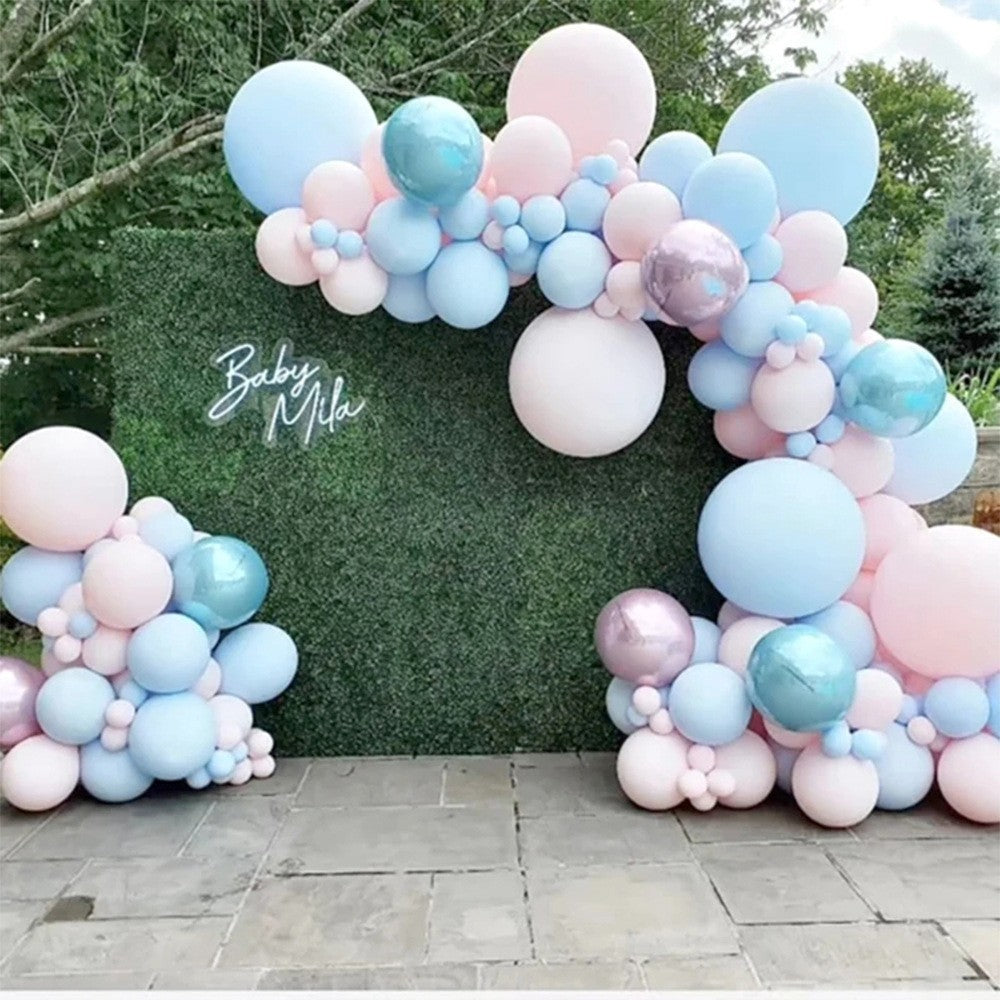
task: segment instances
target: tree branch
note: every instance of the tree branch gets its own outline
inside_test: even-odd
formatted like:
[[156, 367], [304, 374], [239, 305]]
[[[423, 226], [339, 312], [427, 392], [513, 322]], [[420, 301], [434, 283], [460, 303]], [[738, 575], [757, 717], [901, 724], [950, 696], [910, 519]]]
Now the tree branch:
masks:
[[17, 350], [17, 353], [24, 354], [47, 355], [92, 355], [106, 353], [106, 349], [93, 346], [27, 346]]
[[318, 54], [339, 34], [349, 26], [351, 22], [359, 16], [375, 2], [375, 0], [357, 0], [331, 24], [329, 28], [318, 36], [297, 54], [296, 59], [309, 59]]
[[0, 67], [6, 68], [15, 57], [24, 36], [37, 14], [40, 0], [15, 0], [3, 30], [0, 34]]
[[30, 63], [49, 52], [60, 40], [73, 31], [76, 27], [87, 15], [97, 0], [83, 0], [58, 24], [39, 38], [22, 54], [13, 61], [0, 78], [0, 83], [9, 86], [23, 74]]
[[24, 284], [17, 288], [0, 294], [0, 305], [6, 305], [23, 296], [35, 285], [40, 282], [40, 278], [35, 276], [28, 279]]
[[13, 353], [36, 341], [50, 337], [66, 329], [97, 321], [106, 317], [110, 311], [107, 306], [96, 306], [63, 316], [51, 319], [36, 326], [23, 329], [0, 339], [0, 355]]

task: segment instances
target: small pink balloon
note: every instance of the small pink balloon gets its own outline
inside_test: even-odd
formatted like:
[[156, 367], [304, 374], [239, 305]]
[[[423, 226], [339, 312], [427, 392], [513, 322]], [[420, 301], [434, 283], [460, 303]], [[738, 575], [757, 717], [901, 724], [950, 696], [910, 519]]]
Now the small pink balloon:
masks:
[[809, 454], [808, 461], [825, 469], [832, 470], [834, 465], [834, 454], [832, 449], [829, 445], [823, 444], [817, 444]]
[[250, 780], [253, 775], [253, 765], [248, 757], [237, 764], [229, 780], [229, 784], [236, 786], [244, 784]]
[[795, 732], [787, 730], [765, 718], [763, 724], [767, 734], [775, 743], [790, 749], [801, 749], [816, 742], [818, 738], [816, 733], [810, 732]]
[[915, 745], [928, 747], [933, 744], [938, 734], [934, 726], [926, 716], [916, 716], [907, 721], [906, 731], [909, 738]]
[[276, 767], [276, 763], [273, 757], [269, 755], [251, 759], [252, 774], [254, 778], [265, 779], [270, 777], [274, 772]]
[[508, 270], [508, 282], [510, 287], [519, 287], [530, 282], [533, 276], [529, 274], [518, 274]]
[[311, 265], [319, 276], [323, 277], [332, 274], [336, 269], [340, 261], [340, 256], [337, 251], [331, 248], [317, 250], [311, 253], [310, 258]]
[[127, 648], [132, 632], [128, 630], [122, 630], [99, 625], [94, 634], [83, 642], [82, 651], [82, 660], [85, 665], [96, 672], [109, 677], [116, 675], [125, 669]]
[[152, 518], [164, 513], [175, 513], [176, 509], [170, 501], [162, 497], [156, 496], [148, 496], [140, 499], [133, 505], [129, 512], [129, 516], [141, 523]]
[[701, 770], [690, 769], [683, 772], [678, 779], [678, 791], [687, 799], [696, 799], [706, 794], [708, 790], [708, 781], [706, 776]]
[[304, 251], [296, 237], [297, 232], [307, 223], [305, 212], [300, 208], [292, 207], [278, 210], [267, 217], [259, 226], [255, 240], [255, 251], [260, 265], [269, 276], [280, 283], [292, 286], [303, 286], [317, 281], [317, 274], [311, 262], [309, 252]]
[[600, 294], [593, 304], [592, 308], [597, 315], [608, 319], [612, 318], [618, 314], [618, 308], [612, 301], [606, 292]]
[[872, 329], [869, 329], [854, 338], [857, 343], [863, 347], [885, 340], [884, 336]]
[[874, 436], [856, 425], [848, 424], [842, 437], [830, 446], [833, 454], [832, 472], [845, 484], [856, 498], [869, 497], [881, 490], [891, 479], [894, 466], [894, 451], [891, 443], [888, 439]]
[[850, 755], [835, 758], [826, 756], [820, 747], [815, 745], [804, 748], [794, 763], [791, 780], [792, 794], [802, 811], [816, 823], [829, 828], [844, 828], [857, 825], [874, 810], [879, 790], [878, 774], [873, 763]]
[[751, 613], [742, 608], [727, 599], [723, 603], [717, 615], [717, 625], [724, 632], [739, 620], [751, 616]]
[[825, 344], [822, 338], [818, 333], [810, 332], [796, 345], [796, 353], [797, 357], [805, 361], [816, 361], [821, 355], [825, 347]]
[[619, 169], [611, 183], [609, 189], [612, 195], [616, 195], [624, 189], [638, 182], [638, 173], [633, 169], [625, 167]]
[[657, 811], [669, 809], [679, 804], [685, 798], [678, 788], [678, 779], [688, 769], [686, 760], [689, 743], [677, 733], [661, 735], [643, 727], [631, 734], [620, 748], [615, 766], [619, 783], [626, 796], [635, 804], [642, 808]]
[[53, 606], [45, 609], [39, 614], [36, 624], [39, 631], [44, 635], [50, 637], [57, 637], [63, 635], [68, 628], [69, 616], [63, 609]]
[[775, 237], [782, 247], [782, 266], [775, 280], [791, 292], [802, 292], [827, 286], [836, 279], [847, 256], [848, 241], [843, 227], [834, 217], [823, 211], [809, 210], [794, 213], [783, 220], [776, 230]]
[[57, 638], [53, 644], [52, 651], [57, 660], [64, 664], [69, 664], [78, 660], [82, 651], [82, 644], [80, 640], [70, 635], [66, 634]]
[[193, 689], [198, 695], [207, 700], [213, 698], [218, 692], [221, 685], [221, 669], [217, 661], [211, 658], [202, 675], [195, 684]]
[[779, 370], [789, 367], [795, 360], [797, 356], [795, 345], [778, 340], [769, 344], [765, 353], [766, 362], [771, 368]]
[[119, 629], [132, 629], [148, 621], [163, 611], [171, 597], [173, 581], [170, 565], [161, 553], [140, 541], [122, 540], [97, 555], [85, 568], [83, 576], [83, 594], [89, 612], [102, 624]]
[[691, 768], [707, 774], [715, 767], [716, 757], [714, 749], [709, 746], [698, 744], [691, 747], [688, 751], [688, 763]]
[[721, 334], [719, 323], [716, 321], [707, 321], [707, 322], [695, 324], [689, 328], [690, 332], [699, 340], [706, 343], [718, 339]]
[[669, 188], [655, 182], [636, 182], [628, 185], [613, 196], [605, 211], [603, 223], [603, 236], [611, 252], [621, 260], [637, 262], [663, 238], [670, 227], [681, 220], [683, 215], [679, 200]]
[[690, 800], [691, 806], [697, 810], [703, 812], [709, 811], [715, 807], [718, 801], [716, 797], [709, 792]]
[[559, 195], [568, 183], [573, 168], [573, 156], [569, 141], [564, 133], [553, 120], [535, 115], [528, 115], [510, 120], [496, 136], [491, 153], [491, 173], [499, 194], [509, 194], [522, 202], [535, 195]]
[[937, 779], [942, 794], [951, 807], [962, 816], [975, 822], [987, 824], [1000, 824], [1000, 739], [986, 732], [964, 739], [955, 740], [943, 749], [937, 765]]
[[112, 537], [116, 539], [121, 539], [128, 535], [133, 535], [138, 533], [139, 529], [139, 521], [134, 517], [127, 515], [123, 515], [116, 520], [112, 527]]
[[780, 620], [761, 616], [748, 616], [737, 621], [724, 631], [720, 639], [717, 656], [717, 661], [740, 674], [744, 674], [752, 652], [757, 643], [766, 635], [784, 625]]
[[236, 696], [225, 694], [220, 694], [210, 699], [208, 704], [213, 713], [220, 732], [223, 726], [231, 726], [238, 735], [225, 749], [229, 749], [248, 737], [253, 723], [252, 710], [246, 702]]
[[606, 279], [606, 293], [611, 302], [620, 309], [638, 310], [640, 317], [646, 308], [646, 297], [642, 282], [641, 265], [637, 260], [622, 260], [611, 268]]
[[[78, 582], [68, 587], [63, 593], [60, 598], [58, 606], [69, 616], [86, 610], [85, 603], [83, 597], [82, 583]], [[106, 541], [108, 545], [114, 544], [113, 540], [107, 539], [99, 542], [92, 546], [90, 550]]]
[[790, 366], [780, 371], [763, 365], [754, 377], [751, 387], [751, 403], [756, 414], [762, 422], [773, 430], [788, 434], [808, 430], [816, 425], [829, 413], [834, 401], [836, 386], [830, 368], [821, 361], [805, 361], [797, 358]]
[[0, 749], [6, 750], [41, 731], [35, 716], [35, 702], [38, 692], [46, 678], [42, 671], [21, 659], [0, 655]]
[[748, 404], [737, 409], [716, 412], [713, 417], [713, 428], [716, 439], [725, 451], [739, 458], [754, 460], [764, 457], [770, 450], [779, 448], [784, 450], [785, 439], [784, 435], [765, 425], [757, 415], [751, 405]]
[[673, 732], [675, 727], [671, 718], [669, 712], [666, 708], [661, 708], [648, 717], [648, 726], [654, 732], [662, 735], [666, 735]]
[[886, 494], [877, 493], [859, 500], [866, 533], [866, 543], [863, 568], [874, 571], [889, 552], [921, 529], [912, 509], [902, 500]]
[[944, 735], [935, 731], [935, 735], [928, 748], [933, 754], [938, 755], [953, 741]]
[[898, 682], [889, 674], [881, 670], [868, 668], [860, 670], [856, 673], [856, 686], [854, 699], [845, 719], [851, 727], [857, 729], [885, 730], [896, 718], [902, 709], [904, 693]]
[[123, 699], [115, 699], [108, 706], [105, 712], [105, 720], [108, 726], [120, 729], [124, 729], [130, 726], [135, 716], [135, 706], [130, 702]]
[[324, 219], [330, 221], [340, 230], [363, 231], [375, 204], [375, 194], [372, 183], [361, 168], [350, 162], [341, 160], [331, 160], [318, 165], [309, 173], [304, 182], [302, 192], [302, 207], [309, 221]]
[[107, 725], [102, 731], [100, 737], [101, 746], [109, 752], [115, 753], [125, 749], [128, 743], [128, 730], [124, 728]]
[[842, 599], [855, 605], [870, 614], [870, 600], [871, 592], [874, 582], [874, 572], [863, 568], [842, 597]]
[[249, 733], [246, 740], [249, 752], [251, 758], [258, 758], [266, 756], [272, 752], [274, 745], [273, 737], [267, 732], [259, 728], [252, 728]]
[[746, 731], [735, 741], [716, 748], [716, 768], [729, 773], [734, 783], [734, 790], [726, 796], [719, 795], [720, 804], [728, 808], [746, 809], [758, 805], [771, 793], [776, 780], [777, 768], [774, 755], [766, 741], [755, 733]]
[[80, 759], [78, 747], [58, 743], [45, 735], [35, 735], [21, 741], [5, 755], [0, 772], [0, 790], [7, 801], [17, 808], [26, 811], [44, 811], [55, 807], [67, 799], [78, 783], [80, 772]]
[[644, 716], [650, 716], [662, 707], [659, 691], [654, 687], [643, 685], [636, 688], [632, 696], [632, 704], [636, 712]]
[[482, 242], [490, 249], [496, 251], [501, 251], [503, 244], [503, 238], [504, 230], [502, 226], [494, 220], [491, 220], [484, 229], [482, 236]]
[[841, 267], [831, 282], [809, 292], [808, 298], [817, 303], [837, 306], [846, 312], [851, 322], [852, 330], [852, 337], [857, 338], [871, 326], [878, 312], [879, 300], [877, 289], [871, 279], [862, 272], [852, 267]]
[[737, 789], [736, 780], [732, 772], [722, 769], [715, 769], [709, 773], [707, 782], [708, 792], [720, 800], [733, 796]]
[[480, 174], [474, 186], [485, 194], [492, 180], [492, 156], [493, 140], [484, 133], [482, 134], [483, 150], [483, 163]]
[[382, 138], [385, 122], [375, 128], [366, 139], [363, 145], [361, 155], [361, 168], [371, 184], [376, 200], [380, 202], [391, 198], [398, 197], [399, 193], [391, 181], [382, 153]]
[[342, 259], [334, 273], [320, 279], [320, 289], [327, 302], [339, 311], [348, 315], [362, 315], [373, 311], [384, 301], [388, 288], [388, 274], [365, 253], [355, 259]]

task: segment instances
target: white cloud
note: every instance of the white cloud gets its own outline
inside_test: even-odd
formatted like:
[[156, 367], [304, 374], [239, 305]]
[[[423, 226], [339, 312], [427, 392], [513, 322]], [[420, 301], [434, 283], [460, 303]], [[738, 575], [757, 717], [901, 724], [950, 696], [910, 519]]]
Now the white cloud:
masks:
[[831, 77], [855, 61], [882, 59], [891, 66], [903, 58], [925, 58], [948, 74], [949, 80], [974, 94], [982, 131], [996, 149], [1000, 151], [1000, 3], [993, 0], [841, 0], [831, 11], [821, 37], [816, 40], [796, 29], [785, 29], [773, 36], [763, 54], [774, 69], [790, 69], [782, 53], [787, 46], [808, 45], [817, 52], [818, 62], [809, 72], [822, 77]]

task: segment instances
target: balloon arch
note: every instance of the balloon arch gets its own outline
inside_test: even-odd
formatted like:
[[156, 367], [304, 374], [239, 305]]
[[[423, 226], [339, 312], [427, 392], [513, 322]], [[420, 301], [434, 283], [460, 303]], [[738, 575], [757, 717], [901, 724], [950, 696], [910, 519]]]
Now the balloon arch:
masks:
[[[657, 106], [653, 74], [639, 50], [622, 35], [596, 24], [567, 24], [542, 36], [526, 50], [510, 74], [506, 124], [491, 142], [459, 104], [433, 95], [406, 101], [381, 126], [360, 88], [332, 68], [300, 60], [270, 65], [241, 86], [227, 114], [223, 148], [233, 182], [266, 217], [255, 236], [258, 261], [271, 278], [291, 286], [314, 284], [334, 310], [356, 316], [381, 308], [403, 323], [440, 320], [461, 330], [485, 327], [501, 313], [513, 288], [534, 279], [552, 306], [529, 324], [514, 347], [509, 370], [510, 401], [521, 424], [542, 445], [573, 458], [596, 458], [624, 449], [644, 432], [659, 411], [666, 381], [662, 353], [644, 319], [688, 328], [702, 343], [687, 371], [691, 392], [712, 411], [718, 444], [746, 463], [720, 482], [701, 511], [697, 542], [704, 571], [726, 600], [716, 623], [691, 615], [666, 593], [641, 588], [616, 596], [599, 614], [594, 640], [608, 671], [607, 713], [626, 737], [617, 761], [624, 793], [647, 809], [755, 806], [779, 783], [812, 819], [827, 826], [855, 825], [874, 808], [902, 810], [924, 799], [935, 780], [954, 810], [979, 822], [1000, 822], [1000, 538], [966, 526], [928, 527], [912, 507], [947, 495], [965, 479], [975, 458], [976, 430], [933, 356], [912, 342], [885, 339], [873, 329], [879, 298], [870, 278], [848, 265], [845, 225], [861, 210], [877, 178], [880, 142], [870, 115], [854, 96], [836, 84], [798, 77], [771, 83], [736, 108], [714, 151], [696, 134], [672, 130], [649, 141]], [[87, 613], [111, 626], [87, 600]]]

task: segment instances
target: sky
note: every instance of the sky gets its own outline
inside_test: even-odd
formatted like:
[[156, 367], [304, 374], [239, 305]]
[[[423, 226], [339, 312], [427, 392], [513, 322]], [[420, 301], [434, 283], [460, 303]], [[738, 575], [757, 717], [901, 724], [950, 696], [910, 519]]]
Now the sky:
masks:
[[820, 39], [794, 29], [784, 29], [773, 37], [763, 55], [774, 68], [785, 70], [792, 68], [782, 54], [786, 47], [805, 43], [817, 53], [818, 61], [809, 73], [832, 78], [839, 70], [856, 61], [882, 59], [891, 65], [903, 58], [925, 58], [948, 73], [949, 80], [974, 94], [983, 133], [1000, 152], [1000, 0], [839, 0], [831, 11]]

